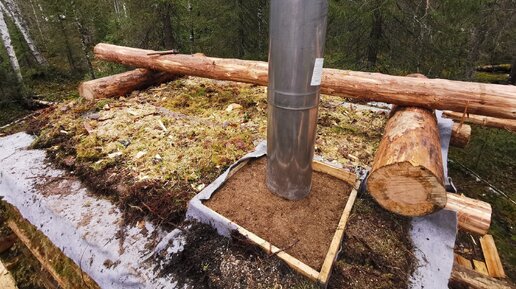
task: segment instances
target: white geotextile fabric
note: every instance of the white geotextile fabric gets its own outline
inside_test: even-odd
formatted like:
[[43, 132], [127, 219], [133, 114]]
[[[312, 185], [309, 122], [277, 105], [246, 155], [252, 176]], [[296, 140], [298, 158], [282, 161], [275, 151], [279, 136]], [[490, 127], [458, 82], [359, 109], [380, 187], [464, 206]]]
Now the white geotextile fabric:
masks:
[[[69, 187], [70, 192], [57, 195], [43, 195], [35, 189], [35, 185], [43, 179], [64, 176], [64, 171], [52, 169], [45, 161], [45, 152], [41, 150], [26, 150], [33, 138], [24, 132], [0, 138], [0, 194], [5, 200], [19, 209], [22, 215], [41, 230], [57, 246], [76, 263], [103, 288], [175, 288], [175, 282], [169, 278], [160, 277], [155, 269], [156, 264], [148, 261], [154, 253], [165, 250], [170, 254], [182, 249], [183, 241], [179, 230], [165, 233], [146, 222], [145, 226], [148, 234], [142, 234], [142, 229], [135, 227], [125, 227], [125, 240], [121, 251], [120, 242], [114, 236], [120, 230], [119, 224], [123, 217], [119, 210], [110, 202], [93, 196], [77, 181], [64, 187]], [[453, 250], [457, 227], [456, 213], [442, 211], [430, 216], [414, 219], [412, 223], [411, 237], [415, 248], [413, 252], [419, 261], [419, 265], [412, 277], [412, 288], [438, 289], [446, 288], [453, 263]], [[234, 228], [234, 224], [225, 222], [203, 205], [202, 201], [210, 198], [214, 191], [224, 183], [231, 167], [190, 201], [187, 216], [213, 225], [223, 235], [227, 235]], [[452, 122], [442, 118], [438, 112], [439, 126], [441, 133], [444, 169], [447, 174], [447, 154]], [[266, 154], [266, 145], [263, 141], [257, 147], [255, 151], [247, 155], [243, 159], [260, 157]], [[158, 230], [158, 235], [161, 240], [154, 249], [147, 249], [148, 238], [154, 230]], [[117, 265], [109, 268], [104, 265], [108, 260]]]
[[[125, 238], [122, 245], [116, 235], [124, 218], [116, 206], [109, 201], [93, 196], [77, 181], [59, 177], [64, 176], [64, 171], [53, 169], [45, 160], [45, 152], [41, 150], [26, 150], [34, 138], [24, 133], [19, 133], [0, 138], [0, 197], [17, 208], [26, 219], [40, 230], [102, 288], [175, 288], [176, 281], [160, 276], [154, 269], [158, 263], [150, 261], [156, 252], [164, 250], [171, 254], [182, 248], [183, 241], [179, 230], [164, 232], [145, 222], [146, 234], [142, 228], [125, 226], [124, 230]], [[57, 177], [62, 193], [52, 195], [44, 195], [35, 188], [36, 184]], [[150, 249], [148, 245], [156, 229], [158, 245]]]
[[[419, 265], [412, 277], [412, 281], [411, 288], [416, 289], [422, 288], [429, 289], [435, 289], [448, 288], [448, 280], [450, 276], [453, 265], [454, 257], [454, 246], [457, 233], [457, 213], [449, 211], [442, 210], [438, 212], [428, 216], [416, 218], [412, 219], [412, 228], [410, 234], [414, 245], [417, 249], [414, 253], [418, 259]], [[448, 152], [452, 129], [453, 121], [442, 117], [442, 111], [436, 111], [436, 115], [440, 132], [441, 148], [445, 181], [445, 185], [450, 185], [447, 166], [448, 160]]]

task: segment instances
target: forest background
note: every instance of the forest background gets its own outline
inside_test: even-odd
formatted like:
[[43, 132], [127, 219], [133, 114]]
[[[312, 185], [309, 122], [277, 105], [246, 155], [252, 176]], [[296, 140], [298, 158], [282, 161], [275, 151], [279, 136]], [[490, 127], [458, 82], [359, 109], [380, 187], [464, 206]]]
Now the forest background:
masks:
[[[95, 62], [91, 48], [101, 42], [158, 50], [176, 49], [183, 53], [201, 52], [209, 56], [262, 60], [267, 60], [269, 0], [47, 0], [0, 0], [0, 27], [3, 45], [0, 49], [0, 123], [8, 122], [26, 111], [29, 98], [60, 99], [73, 96], [77, 82], [100, 77], [128, 69], [122, 66]], [[509, 64], [516, 61], [516, 0], [329, 0], [329, 15], [325, 62], [326, 67], [366, 71], [375, 71], [397, 75], [419, 72], [431, 77], [504, 83], [508, 81], [507, 75], [493, 75], [475, 72], [475, 66], [486, 64]], [[13, 54], [18, 63], [13, 65]]]
[[[77, 88], [79, 82], [124, 71], [130, 68], [95, 60], [92, 51], [95, 44], [102, 42], [155, 50], [176, 49], [185, 54], [201, 52], [208, 56], [260, 60], [267, 61], [269, 4], [266, 0], [0, 0], [0, 98], [0, 127], [32, 111], [36, 103], [31, 100], [60, 101], [78, 97]], [[516, 0], [329, 0], [328, 29], [325, 54], [325, 67], [403, 75], [418, 72], [429, 77], [506, 84], [516, 84]], [[495, 238], [509, 277], [516, 279], [515, 226], [516, 196], [516, 150], [516, 135], [508, 131], [473, 125], [473, 139], [465, 150], [452, 148], [450, 152], [450, 174], [457, 185], [471, 197], [490, 202], [493, 206], [494, 220], [491, 231]], [[492, 193], [491, 184], [495, 184], [509, 196], [509, 200]], [[502, 64], [489, 71], [478, 66]]]

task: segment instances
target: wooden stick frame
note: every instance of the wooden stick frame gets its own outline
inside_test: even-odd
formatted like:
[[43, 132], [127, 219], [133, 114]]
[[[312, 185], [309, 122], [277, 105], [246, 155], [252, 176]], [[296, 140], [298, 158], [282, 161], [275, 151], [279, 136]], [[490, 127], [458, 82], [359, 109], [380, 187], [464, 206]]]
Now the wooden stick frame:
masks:
[[[236, 231], [254, 244], [261, 248], [270, 255], [275, 255], [283, 261], [294, 270], [311, 280], [318, 283], [322, 288], [326, 288], [331, 274], [332, 268], [340, 250], [347, 222], [356, 199], [360, 183], [355, 173], [349, 172], [343, 169], [335, 167], [319, 161], [313, 161], [312, 166], [314, 171], [326, 174], [332, 176], [353, 186], [331, 242], [330, 246], [320, 271], [318, 271], [277, 247], [273, 245], [268, 241], [264, 239], [211, 209], [212, 208], [206, 207], [213, 214], [226, 223], [230, 223], [234, 225]], [[235, 173], [249, 163], [250, 159], [242, 162], [229, 172], [227, 179], [231, 178]]]

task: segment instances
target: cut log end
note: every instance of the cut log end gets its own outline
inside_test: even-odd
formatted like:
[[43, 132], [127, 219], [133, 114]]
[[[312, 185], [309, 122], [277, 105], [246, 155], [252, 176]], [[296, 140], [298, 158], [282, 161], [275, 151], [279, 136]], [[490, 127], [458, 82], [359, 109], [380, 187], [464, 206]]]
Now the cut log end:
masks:
[[177, 75], [161, 72], [157, 72], [145, 69], [137, 69], [130, 71], [105, 77], [84, 82], [79, 85], [79, 95], [84, 98], [89, 100], [122, 96], [130, 93], [136, 90], [148, 88], [148, 87], [174, 80], [179, 77]]
[[446, 209], [457, 212], [458, 222], [460, 229], [479, 235], [486, 235], [490, 227], [491, 221], [492, 209], [490, 204], [482, 201], [469, 198], [462, 195], [454, 194], [449, 193], [447, 197]]
[[460, 148], [464, 148], [468, 145], [471, 138], [471, 126], [466, 124], [464, 124], [454, 123], [452, 129], [452, 133], [450, 141], [450, 145]]
[[389, 211], [405, 216], [420, 216], [427, 215], [444, 208], [447, 202], [446, 192], [441, 180], [430, 171], [422, 166], [414, 166], [409, 162], [400, 162], [379, 168], [369, 178], [367, 182], [367, 187], [369, 192], [382, 207]]
[[85, 82], [84, 82], [80, 84], [78, 89], [79, 91], [79, 95], [83, 97], [84, 99], [91, 100], [95, 99], [95, 94], [94, 92], [89, 85]]

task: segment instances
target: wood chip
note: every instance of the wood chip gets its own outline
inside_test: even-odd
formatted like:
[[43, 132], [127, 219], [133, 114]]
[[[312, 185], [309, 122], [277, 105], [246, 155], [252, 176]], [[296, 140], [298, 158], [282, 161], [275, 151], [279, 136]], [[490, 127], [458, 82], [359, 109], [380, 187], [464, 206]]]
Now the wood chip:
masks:
[[481, 261], [477, 260], [473, 260], [474, 270], [485, 275], [489, 276], [489, 274], [485, 263]]
[[472, 263], [471, 260], [465, 258], [457, 254], [455, 254], [455, 259], [456, 263], [465, 267], [469, 269], [473, 269]]

